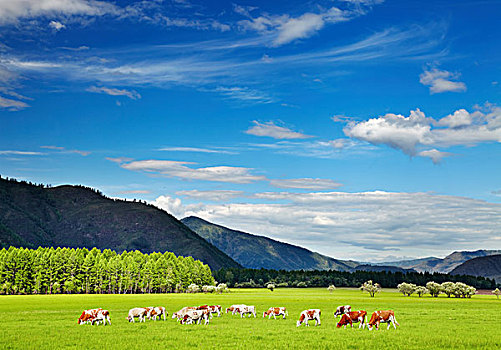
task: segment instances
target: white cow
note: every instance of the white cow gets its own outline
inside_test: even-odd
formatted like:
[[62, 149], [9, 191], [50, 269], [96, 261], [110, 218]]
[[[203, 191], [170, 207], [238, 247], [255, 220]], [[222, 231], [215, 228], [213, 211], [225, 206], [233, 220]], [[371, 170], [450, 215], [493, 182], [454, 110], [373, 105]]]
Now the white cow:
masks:
[[210, 317], [209, 316], [210, 314], [208, 310], [195, 310], [191, 309], [193, 310], [187, 310], [183, 317], [181, 319], [181, 324], [192, 324], [195, 322], [199, 325], [202, 319], [205, 321], [204, 325], [208, 325], [210, 321]]
[[157, 316], [160, 320], [163, 314], [163, 319], [165, 322], [167, 313], [165, 307], [159, 306], [161, 307], [154, 307], [148, 311], [148, 316], [147, 314], [148, 319], [154, 318], [153, 319], [155, 322], [157, 318]]
[[236, 312], [235, 310], [240, 307], [243, 307], [247, 305], [244, 304], [236, 304], [232, 305], [230, 307], [226, 308], [225, 312], [227, 313], [230, 312], [234, 315]]
[[303, 323], [307, 326], [309, 326], [308, 321], [311, 320], [315, 320], [315, 326], [320, 325], [321, 323], [320, 319], [321, 311], [320, 309], [307, 309], [309, 310], [305, 310], [300, 314], [300, 318], [297, 322], [297, 327], [298, 327]]
[[248, 314], [250, 318], [253, 314], [256, 319], [256, 315], [255, 306], [250, 306], [242, 305], [244, 306], [240, 306], [235, 309], [234, 312], [240, 313], [242, 319], [244, 316], [244, 314]]
[[263, 318], [267, 316], [270, 320], [272, 316], [276, 319], [276, 316], [283, 316], [283, 319], [285, 319], [288, 314], [288, 313], [285, 307], [270, 307], [267, 311], [263, 312]]
[[98, 325], [101, 323], [104, 325], [106, 325], [106, 321], [108, 321], [109, 325], [111, 325], [111, 321], [109, 311], [107, 310], [101, 310], [103, 309], [99, 310], [98, 311], [96, 315], [92, 320], [91, 324], [97, 323]]
[[148, 312], [148, 309], [146, 308], [134, 308], [129, 310], [128, 316], [126, 319], [130, 322], [134, 323], [135, 322], [133, 318], [138, 317], [140, 322], [145, 322], [145, 318]]

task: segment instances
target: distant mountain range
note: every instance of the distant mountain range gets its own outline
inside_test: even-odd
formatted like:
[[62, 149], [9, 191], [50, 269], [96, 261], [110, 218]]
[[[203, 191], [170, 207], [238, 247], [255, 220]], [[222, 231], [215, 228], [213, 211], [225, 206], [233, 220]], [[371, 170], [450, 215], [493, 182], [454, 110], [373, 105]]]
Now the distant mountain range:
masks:
[[213, 244], [243, 266], [249, 268], [257, 268], [295, 270], [303, 269], [306, 270], [326, 270], [330, 269], [342, 271], [350, 271], [360, 263], [352, 261], [337, 260], [306, 249], [301, 247], [281, 242], [268, 238], [230, 229], [226, 227], [214, 224], [199, 218], [191, 216], [181, 220], [184, 224], [209, 242]]
[[474, 258], [463, 263], [452, 270], [449, 274], [458, 275], [467, 275], [480, 276], [488, 278], [495, 279], [497, 283], [501, 283], [501, 253], [496, 255], [485, 256]]
[[379, 265], [394, 266], [408, 269], [411, 268], [419, 272], [433, 272], [448, 273], [458, 266], [467, 261], [474, 258], [498, 254], [501, 254], [501, 250], [478, 250], [476, 251], [464, 251], [454, 252], [442, 259], [441, 258], [431, 257], [419, 259], [387, 262], [372, 264], [373, 265]]
[[105, 249], [107, 248], [119, 251], [139, 250], [145, 253], [169, 251], [181, 256], [191, 256], [204, 262], [214, 269], [225, 267], [240, 267], [240, 265], [220, 250], [199, 236], [171, 215], [153, 206], [142, 203], [109, 199], [97, 191], [80, 186], [62, 186], [51, 188], [46, 188], [23, 182], [12, 181], [0, 178], [0, 248], [11, 246], [34, 248], [41, 246], [81, 247]]

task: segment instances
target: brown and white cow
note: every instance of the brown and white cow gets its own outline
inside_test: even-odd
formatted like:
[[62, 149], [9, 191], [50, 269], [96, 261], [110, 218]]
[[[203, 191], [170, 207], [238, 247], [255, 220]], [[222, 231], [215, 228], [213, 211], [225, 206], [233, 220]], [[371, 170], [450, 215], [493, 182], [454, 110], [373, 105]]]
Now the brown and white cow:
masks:
[[89, 323], [93, 325], [96, 323], [99, 325], [101, 323], [106, 326], [106, 320], [111, 326], [111, 322], [110, 315], [108, 310], [104, 310], [100, 308], [98, 308], [94, 309], [84, 310], [78, 320], [78, 324], [84, 325], [83, 324]]
[[344, 305], [342, 306], [338, 306], [334, 314], [334, 317], [337, 317], [347, 313], [351, 312], [351, 306], [349, 305]]
[[235, 309], [243, 306], [247, 306], [244, 304], [236, 304], [232, 305], [230, 307], [226, 308], [225, 313], [232, 312], [230, 313], [235, 314]]
[[175, 317], [179, 321], [182, 319], [189, 310], [197, 310], [197, 307], [184, 307], [178, 311], [173, 313], [172, 316], [173, 320]]
[[281, 318], [285, 319], [288, 314], [288, 313], [285, 307], [270, 307], [267, 311], [263, 312], [263, 317], [264, 319], [267, 315], [270, 320], [272, 316], [276, 319], [276, 316], [284, 316]]
[[319, 309], [309, 309], [302, 312], [301, 312], [299, 320], [297, 322], [297, 327], [304, 323], [307, 326], [309, 326], [308, 320], [315, 320], [315, 326], [320, 325], [321, 325], [320, 317], [321, 315], [321, 310]]
[[256, 315], [255, 306], [240, 305], [242, 306], [238, 306], [234, 309], [233, 314], [238, 313], [242, 316], [240, 317], [243, 318], [246, 313], [250, 318], [252, 314], [256, 319]]
[[370, 320], [368, 323], [368, 327], [370, 331], [375, 326], [378, 331], [379, 329], [379, 324], [382, 323], [386, 323], [388, 324], [387, 329], [389, 329], [392, 324], [396, 330], [396, 325], [399, 325], [395, 317], [394, 312], [393, 310], [378, 310], [380, 311], [375, 311], [372, 315]]
[[134, 309], [130, 309], [128, 315], [126, 319], [130, 322], [134, 323], [135, 322], [134, 318], [138, 316], [139, 322], [145, 322], [145, 319], [148, 313], [148, 309], [150, 308], [132, 308]]
[[366, 318], [367, 312], [364, 310], [361, 310], [357, 311], [353, 311], [342, 315], [340, 320], [337, 324], [337, 328], [341, 328], [344, 325], [345, 329], [348, 324], [352, 327], [353, 327], [353, 323], [358, 323], [359, 321], [359, 328], [365, 328], [366, 322]]
[[165, 322], [167, 314], [165, 307], [159, 306], [160, 307], [155, 307], [148, 311], [148, 319], [154, 318], [153, 319], [155, 322], [157, 318], [157, 316], [160, 320], [163, 314], [163, 319]]
[[219, 318], [221, 315], [221, 309], [222, 311], [221, 305], [209, 305], [208, 309], [211, 314], [216, 313]]
[[209, 325], [209, 317], [210, 313], [207, 309], [203, 310], [198, 310], [190, 309], [192, 310], [187, 310], [182, 317], [180, 321], [181, 324], [192, 324], [194, 323], [199, 324], [203, 318], [204, 321], [205, 319], [205, 325]]

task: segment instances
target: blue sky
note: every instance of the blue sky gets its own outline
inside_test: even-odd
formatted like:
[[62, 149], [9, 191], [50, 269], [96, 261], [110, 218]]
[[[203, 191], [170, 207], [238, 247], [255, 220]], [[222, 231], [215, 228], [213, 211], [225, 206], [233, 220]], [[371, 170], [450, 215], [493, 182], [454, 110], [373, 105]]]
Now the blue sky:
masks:
[[394, 1], [366, 0], [322, 1], [146, 1], [28, 0], [0, 2], [0, 175], [53, 184], [82, 184], [95, 187], [112, 197], [145, 199], [178, 216], [197, 215], [216, 223], [300, 245], [334, 257], [377, 260], [434, 255], [442, 256], [454, 250], [501, 249], [501, 106], [501, 47], [498, 24], [501, 3], [492, 1]]

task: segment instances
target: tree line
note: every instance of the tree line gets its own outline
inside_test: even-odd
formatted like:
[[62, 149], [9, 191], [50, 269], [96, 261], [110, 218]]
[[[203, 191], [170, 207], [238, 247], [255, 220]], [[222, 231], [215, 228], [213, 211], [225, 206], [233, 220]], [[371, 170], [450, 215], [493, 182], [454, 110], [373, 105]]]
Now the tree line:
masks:
[[135, 251], [118, 253], [108, 249], [102, 251], [96, 248], [89, 250], [85, 248], [43, 248], [33, 249], [12, 247], [0, 250], [0, 294], [47, 294], [70, 293], [96, 293], [111, 294], [184, 292], [190, 284], [205, 285], [215, 285], [209, 266], [191, 257], [177, 256], [170, 252], [145, 254]]
[[385, 288], [396, 288], [398, 284], [405, 282], [420, 285], [426, 285], [430, 280], [438, 283], [449, 282], [462, 282], [479, 289], [487, 289], [496, 288], [495, 280], [482, 277], [459, 275], [452, 275], [439, 273], [397, 272], [387, 272], [365, 271], [345, 272], [330, 270], [315, 270], [311, 271], [299, 270], [294, 271], [278, 270], [223, 268], [213, 272], [214, 278], [219, 281], [225, 283], [230, 287], [264, 287], [270, 283], [277, 287], [326, 287], [333, 284], [337, 287], [359, 287], [366, 281], [371, 280], [376, 282]]

